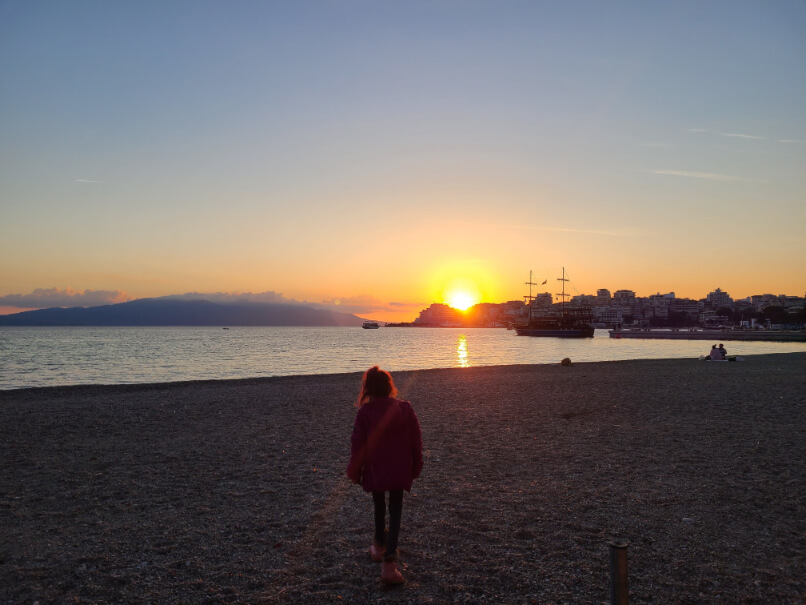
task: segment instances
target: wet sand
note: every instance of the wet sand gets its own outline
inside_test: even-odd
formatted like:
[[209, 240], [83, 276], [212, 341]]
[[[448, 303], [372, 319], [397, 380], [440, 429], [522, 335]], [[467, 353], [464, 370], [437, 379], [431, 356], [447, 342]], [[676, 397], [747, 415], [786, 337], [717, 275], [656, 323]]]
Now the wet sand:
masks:
[[425, 465], [422, 476], [404, 500], [399, 562], [408, 581], [403, 587], [385, 589], [367, 552], [372, 532], [371, 498], [344, 478], [359, 374], [150, 385], [68, 387], [0, 392], [0, 598], [5, 603], [55, 602], [320, 603], [603, 603], [608, 602], [608, 541], [628, 540], [631, 603], [802, 603], [806, 593], [806, 354], [749, 356], [743, 363], [660, 360], [396, 372], [401, 396], [412, 401], [423, 428]]

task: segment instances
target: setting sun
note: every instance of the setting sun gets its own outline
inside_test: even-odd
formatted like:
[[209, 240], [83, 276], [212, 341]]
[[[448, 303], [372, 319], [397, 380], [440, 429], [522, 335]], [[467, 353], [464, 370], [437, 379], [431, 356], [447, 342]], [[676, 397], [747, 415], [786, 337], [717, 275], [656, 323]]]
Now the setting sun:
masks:
[[481, 301], [481, 293], [476, 283], [471, 280], [464, 278], [455, 278], [444, 288], [444, 302], [453, 308], [464, 311]]
[[473, 296], [465, 292], [457, 292], [452, 294], [450, 298], [447, 300], [447, 304], [452, 307], [463, 311], [473, 306], [476, 302]]

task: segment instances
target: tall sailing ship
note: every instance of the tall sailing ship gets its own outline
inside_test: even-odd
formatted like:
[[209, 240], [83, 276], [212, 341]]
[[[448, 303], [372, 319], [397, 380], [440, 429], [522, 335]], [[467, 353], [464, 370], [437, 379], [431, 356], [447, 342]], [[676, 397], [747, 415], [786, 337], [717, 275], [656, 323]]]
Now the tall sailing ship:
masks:
[[532, 303], [535, 298], [532, 294], [532, 286], [538, 285], [532, 281], [532, 274], [531, 270], [529, 280], [526, 284], [529, 288], [529, 295], [525, 297], [529, 310], [529, 318], [527, 323], [523, 325], [515, 325], [515, 331], [518, 336], [574, 338], [585, 338], [594, 336], [594, 329], [591, 324], [592, 316], [589, 308], [572, 308], [566, 309], [565, 300], [568, 295], [565, 292], [565, 283], [569, 281], [566, 277], [564, 266], [562, 277], [557, 279], [562, 282], [562, 292], [557, 295], [561, 297], [561, 313], [559, 317], [534, 317]]

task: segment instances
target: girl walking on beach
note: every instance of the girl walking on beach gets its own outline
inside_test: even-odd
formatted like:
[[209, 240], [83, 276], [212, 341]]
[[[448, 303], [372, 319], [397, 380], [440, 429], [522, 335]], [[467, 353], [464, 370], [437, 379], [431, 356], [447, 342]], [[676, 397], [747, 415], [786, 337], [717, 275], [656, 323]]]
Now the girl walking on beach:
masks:
[[[410, 491], [413, 480], [419, 476], [423, 465], [421, 432], [418, 418], [409, 402], [396, 399], [397, 391], [390, 374], [374, 366], [364, 373], [357, 403], [358, 410], [351, 440], [351, 457], [347, 469], [347, 475], [354, 483], [361, 484], [364, 490], [372, 493], [374, 505], [375, 530], [370, 552], [372, 559], [382, 563], [381, 580], [389, 584], [399, 584], [405, 581], [396, 564], [398, 539], [402, 512], [403, 490]], [[389, 495], [389, 520], [388, 533], [385, 528], [387, 491]]]

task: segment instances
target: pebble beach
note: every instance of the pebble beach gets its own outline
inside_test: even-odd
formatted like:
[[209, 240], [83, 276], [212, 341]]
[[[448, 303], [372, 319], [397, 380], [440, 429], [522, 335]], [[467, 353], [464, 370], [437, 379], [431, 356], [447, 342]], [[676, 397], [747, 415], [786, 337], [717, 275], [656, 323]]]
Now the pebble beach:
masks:
[[684, 359], [510, 366], [393, 372], [401, 397], [412, 402], [422, 425], [425, 464], [421, 477], [404, 497], [399, 564], [407, 582], [402, 587], [385, 588], [368, 553], [372, 532], [372, 498], [345, 477], [361, 367], [349, 374], [118, 386], [82, 386], [0, 391], [0, 601], [10, 603], [609, 603], [608, 543], [627, 541], [630, 603], [804, 603], [806, 589], [806, 353], [748, 356], [744, 362], [715, 363]]

